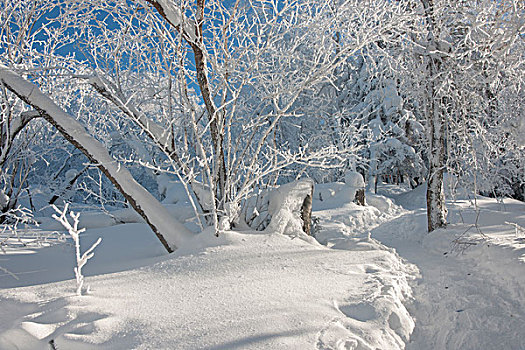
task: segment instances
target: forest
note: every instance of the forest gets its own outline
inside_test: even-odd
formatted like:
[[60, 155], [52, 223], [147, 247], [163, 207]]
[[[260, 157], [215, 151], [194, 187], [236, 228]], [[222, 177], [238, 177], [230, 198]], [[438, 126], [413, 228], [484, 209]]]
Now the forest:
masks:
[[[240, 341], [240, 334], [228, 333], [219, 345], [208, 338], [170, 338], [172, 346], [134, 328], [116, 342], [123, 321], [105, 325], [99, 318], [75, 323], [82, 329], [91, 324], [84, 341], [80, 332], [68, 336], [73, 326], [33, 332], [26, 327], [21, 339], [13, 319], [0, 317], [0, 348], [54, 349], [63, 340], [65, 348], [98, 344], [94, 348], [245, 348], [402, 349], [415, 338], [414, 349], [485, 348], [476, 342], [464, 343], [465, 333], [432, 338], [418, 329], [418, 320], [425, 318], [407, 306], [424, 293], [426, 302], [434, 299], [412, 285], [414, 278], [434, 278], [440, 262], [423, 259], [425, 248], [444, 246], [437, 256], [458, 253], [450, 269], [471, 274], [467, 262], [498, 275], [506, 257], [514, 260], [508, 273], [523, 272], [525, 193], [525, 1], [511, 0], [222, 0], [0, 0], [0, 277], [0, 313], [30, 299], [23, 287], [46, 286], [51, 299], [65, 292], [49, 285], [76, 277], [78, 297], [89, 295], [81, 269], [98, 278], [109, 273], [150, 269], [153, 276], [169, 271], [198, 272], [187, 288], [198, 294], [192, 283], [227, 285], [233, 281], [206, 280], [208, 273], [251, 272], [251, 259], [229, 267], [227, 262], [258, 251], [269, 259], [259, 262], [270, 270], [291, 251], [309, 252], [307, 261], [293, 260], [297, 270], [304, 264], [319, 266], [313, 252], [322, 248], [328, 262], [347, 274], [345, 260], [331, 251], [344, 250], [349, 255], [369, 250], [372, 258], [358, 257], [366, 270], [387, 276], [373, 281], [393, 289], [385, 316], [377, 309], [378, 299], [337, 308], [345, 316], [343, 337], [330, 325], [314, 341], [308, 333], [297, 342], [260, 344], [262, 334]], [[77, 267], [49, 268], [49, 277], [21, 277], [32, 264], [52, 264], [52, 251], [74, 244]], [[366, 322], [376, 318], [388, 323], [388, 336], [365, 332], [366, 327], [350, 326], [346, 318]], [[334, 287], [330, 298], [321, 290], [319, 298], [334, 300], [348, 292], [337, 287], [338, 278], [325, 282], [314, 269], [311, 279]], [[494, 265], [486, 265], [485, 247], [512, 246], [513, 255], [494, 253]], [[220, 312], [193, 299], [176, 306], [184, 312], [203, 304], [218, 318]], [[108, 305], [96, 302], [88, 315], [120, 315], [118, 311], [100, 311]], [[503, 304], [520, 306], [518, 287]], [[190, 260], [210, 250], [219, 260]], [[524, 346], [515, 335], [508, 338], [508, 349]], [[516, 329], [525, 324], [523, 311], [514, 319]], [[468, 284], [453, 297], [476, 288]], [[414, 232], [396, 240], [394, 232]], [[82, 298], [62, 308], [80, 307]], [[24, 257], [27, 249], [42, 260]], [[318, 319], [327, 313], [318, 304]], [[132, 290], [137, 281], [123, 284]], [[272, 295], [260, 299], [271, 304]], [[187, 325], [172, 329], [181, 333]], [[319, 331], [320, 323], [308, 325]], [[505, 243], [501, 235], [515, 241]]]

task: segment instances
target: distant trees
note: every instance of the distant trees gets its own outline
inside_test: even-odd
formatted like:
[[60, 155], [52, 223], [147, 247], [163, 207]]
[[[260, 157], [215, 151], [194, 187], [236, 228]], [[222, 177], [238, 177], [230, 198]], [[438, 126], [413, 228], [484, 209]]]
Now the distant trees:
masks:
[[382, 176], [396, 177], [414, 185], [417, 179], [421, 180], [426, 174], [426, 168], [422, 159], [424, 132], [423, 126], [410, 105], [411, 100], [404, 95], [401, 67], [396, 67], [401, 63], [396, 61], [399, 56], [400, 46], [398, 40], [394, 40], [385, 52], [385, 45], [380, 42], [374, 47], [370, 47], [359, 56], [350, 59], [342, 71], [344, 79], [339, 79], [338, 86], [337, 102], [344, 115], [341, 119], [343, 129], [353, 128], [354, 132], [358, 134], [353, 141], [360, 144], [359, 157], [356, 165], [368, 176], [368, 191], [375, 192], [378, 178]]
[[[408, 58], [410, 70], [419, 73], [417, 85], [423, 88], [417, 100], [426, 120], [428, 144], [427, 154], [429, 167], [427, 196], [428, 230], [432, 231], [446, 225], [446, 212], [443, 188], [443, 172], [459, 167], [463, 173], [470, 175], [474, 193], [479, 192], [479, 173], [490, 171], [480, 163], [480, 157], [493, 158], [487, 150], [499, 147], [494, 141], [505, 137], [496, 126], [501, 123], [503, 112], [499, 106], [499, 91], [514, 84], [509, 76], [515, 76], [516, 68], [523, 76], [524, 68], [521, 53], [516, 56], [517, 42], [522, 41], [525, 28], [525, 3], [512, 1], [469, 1], [421, 0], [423, 16], [415, 22], [411, 36], [414, 46], [412, 51], [416, 59]], [[421, 20], [425, 26], [420, 26]]]
[[[0, 39], [2, 93], [1, 158], [4, 191], [0, 205], [14, 207], [8, 179], [20, 178], [8, 156], [23, 129], [36, 117], [45, 117], [76, 146], [85, 150], [77, 136], [55, 121], [47, 109], [51, 105], [69, 120], [65, 125], [85, 128], [91, 146], [96, 144], [97, 152], [84, 152], [161, 237], [171, 236], [160, 209], [158, 201], [142, 187], [124, 167], [139, 164], [142, 175], [161, 185], [159, 174], [168, 172], [183, 182], [201, 227], [212, 224], [216, 233], [242, 222], [245, 204], [262, 190], [277, 184], [283, 176], [288, 180], [299, 177], [310, 167], [324, 169], [311, 175], [319, 181], [336, 179], [325, 169], [343, 166], [366, 173], [372, 188], [375, 177], [391, 171], [410, 178], [427, 178], [429, 232], [446, 224], [442, 174], [449, 169], [472, 180], [475, 191], [505, 192], [519, 182], [523, 165], [515, 126], [519, 124], [516, 113], [523, 104], [523, 50], [524, 4], [512, 1], [405, 0], [401, 1], [266, 0], [225, 2], [217, 0], [119, 0], [107, 2], [72, 0], [13, 1], [1, 0]], [[17, 89], [31, 85], [42, 97], [37, 101], [31, 99], [31, 91]], [[127, 180], [118, 179], [122, 170]]]
[[[218, 232], [237, 222], [243, 202], [260, 188], [276, 182], [282, 170], [294, 164], [313, 166], [335, 166], [334, 156], [342, 160], [353, 148], [319, 144], [315, 147], [288, 142], [286, 133], [278, 132], [285, 122], [298, 124], [305, 115], [302, 100], [331, 81], [336, 67], [369, 43], [388, 39], [398, 18], [392, 15], [402, 7], [386, 6], [388, 1], [373, 1], [364, 6], [357, 6], [357, 1], [345, 2], [335, 9], [330, 1], [239, 1], [226, 5], [220, 1], [119, 1], [106, 3], [64, 0], [59, 2], [25, 3], [35, 14], [27, 17], [22, 7], [4, 1], [3, 44], [2, 79], [5, 88], [36, 109], [103, 171], [160, 236], [168, 236], [152, 222], [154, 215], [136, 201], [145, 196], [129, 196], [140, 187], [132, 181], [118, 179], [124, 168], [114, 162], [100, 146], [108, 149], [112, 131], [130, 136], [125, 138], [137, 161], [154, 172], [171, 171], [185, 184], [198, 212]], [[94, 138], [81, 140], [65, 127], [81, 128], [72, 116], [77, 115]], [[30, 82], [42, 86], [35, 101], [27, 88]], [[106, 119], [108, 127], [95, 118], [98, 112]], [[26, 18], [29, 25], [14, 24], [19, 18]], [[332, 34], [337, 30], [342, 40], [337, 42]], [[57, 115], [68, 121], [63, 124], [57, 122]], [[87, 146], [97, 148], [96, 152], [86, 151]]]

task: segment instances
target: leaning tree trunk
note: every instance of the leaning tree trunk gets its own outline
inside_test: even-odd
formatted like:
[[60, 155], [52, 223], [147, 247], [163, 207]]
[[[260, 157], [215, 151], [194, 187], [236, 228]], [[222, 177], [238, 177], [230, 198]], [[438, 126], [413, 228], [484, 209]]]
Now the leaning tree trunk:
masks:
[[21, 77], [4, 66], [0, 65], [0, 80], [5, 86], [22, 100], [33, 107], [71, 143], [85, 154], [88, 159], [99, 167], [137, 212], [141, 215], [151, 228], [168, 252], [172, 252], [185, 240], [191, 236], [191, 232], [185, 228], [183, 224], [172, 217], [165, 207], [138, 183], [132, 176], [130, 172], [113, 158], [102, 144], [86, 132], [85, 128], [74, 118], [59, 107], [35, 85]]

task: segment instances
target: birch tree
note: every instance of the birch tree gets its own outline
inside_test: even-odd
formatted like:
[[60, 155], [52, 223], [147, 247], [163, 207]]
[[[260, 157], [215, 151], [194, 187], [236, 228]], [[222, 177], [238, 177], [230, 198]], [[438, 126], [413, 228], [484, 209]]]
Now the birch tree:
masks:
[[[524, 6], [523, 2], [507, 1], [468, 1], [420, 0], [423, 26], [419, 26], [420, 20], [415, 22], [411, 37], [415, 46], [411, 51], [419, 58], [407, 60], [414, 63], [410, 70], [420, 75], [418, 82], [423, 88], [418, 97], [426, 121], [428, 144], [428, 159], [429, 167], [427, 197], [428, 230], [432, 231], [446, 225], [446, 211], [443, 187], [443, 176], [448, 164], [457, 160], [454, 156], [456, 148], [465, 147], [470, 150], [469, 157], [476, 159], [473, 129], [466, 127], [474, 122], [485, 130], [489, 130], [487, 121], [497, 119], [497, 91], [500, 87], [509, 85], [509, 70], [523, 70], [523, 65], [516, 62], [511, 53], [515, 50], [517, 41], [523, 40], [524, 22]], [[461, 139], [457, 137], [458, 130], [465, 130], [465, 137]], [[478, 188], [474, 185], [474, 191], [479, 192]]]

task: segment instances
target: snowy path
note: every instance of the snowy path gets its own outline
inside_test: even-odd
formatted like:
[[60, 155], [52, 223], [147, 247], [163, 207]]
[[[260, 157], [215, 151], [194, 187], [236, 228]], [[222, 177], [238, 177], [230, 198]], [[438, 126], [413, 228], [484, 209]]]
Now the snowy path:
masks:
[[[401, 256], [418, 267], [422, 276], [413, 286], [415, 301], [408, 309], [416, 321], [416, 327], [407, 348], [416, 350], [437, 349], [525, 349], [525, 265], [522, 261], [525, 247], [522, 239], [516, 237], [509, 226], [504, 225], [505, 221], [520, 221], [521, 225], [525, 224], [525, 216], [515, 212], [503, 212], [490, 207], [481, 210], [485, 222], [480, 222], [481, 228], [487, 236], [482, 241], [478, 235], [463, 238], [474, 244], [469, 244], [466, 250], [462, 251], [451, 243], [457, 235], [462, 234], [470, 226], [462, 224], [451, 225], [446, 231], [436, 232], [430, 235], [425, 234], [426, 217], [424, 210], [410, 212], [373, 230], [372, 236], [388, 246], [395, 248]], [[458, 210], [452, 210], [449, 216], [454, 217]], [[525, 206], [521, 205], [521, 213], [524, 213]]]

